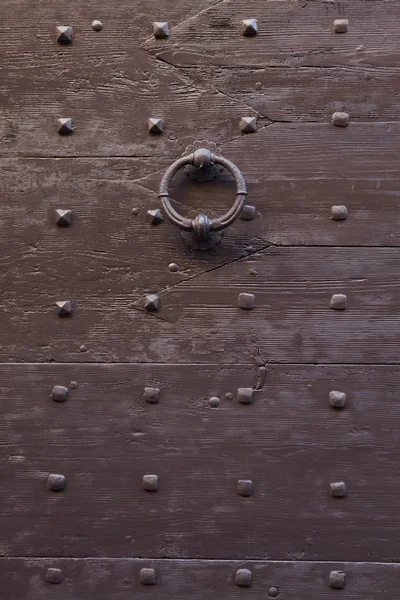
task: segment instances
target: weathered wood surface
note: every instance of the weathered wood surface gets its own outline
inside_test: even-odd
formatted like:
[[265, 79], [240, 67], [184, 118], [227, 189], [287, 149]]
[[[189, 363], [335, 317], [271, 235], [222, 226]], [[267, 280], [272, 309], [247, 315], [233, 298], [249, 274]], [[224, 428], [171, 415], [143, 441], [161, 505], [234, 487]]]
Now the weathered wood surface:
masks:
[[[0, 514], [4, 529], [0, 553], [13, 556], [115, 556], [213, 558], [255, 558], [313, 560], [399, 560], [400, 556], [395, 540], [397, 528], [397, 497], [400, 407], [398, 401], [399, 368], [379, 366], [270, 366], [252, 405], [238, 404], [236, 390], [256, 383], [258, 371], [245, 366], [195, 365], [51, 365], [0, 365], [2, 486], [3, 492]], [[67, 477], [67, 488], [61, 493], [49, 492], [45, 485], [48, 473], [61, 473]], [[329, 406], [329, 393], [333, 388], [347, 393], [347, 407], [338, 413]], [[56, 403], [49, 398], [53, 385], [69, 385], [74, 382], [66, 403]], [[159, 474], [159, 491], [151, 494], [141, 488], [141, 479], [145, 473]], [[333, 499], [329, 493], [329, 482], [345, 480], [349, 492], [345, 499]], [[236, 482], [241, 478], [253, 480], [254, 494], [246, 499], [236, 494]], [[148, 404], [142, 399], [145, 386], [157, 386], [161, 390], [159, 404]], [[220, 408], [212, 409], [207, 402], [213, 394], [221, 398]]]
[[[397, 98], [398, 72], [387, 53], [400, 10], [396, 2], [377, 3], [353, 2], [352, 6], [312, 2], [303, 7], [297, 2], [268, 2], [268, 10], [259, 4], [221, 2], [207, 11], [210, 1], [183, 10], [182, 3], [157, 8], [158, 15], [168, 12], [169, 24], [183, 23], [172, 30], [169, 40], [149, 40], [142, 49], [139, 45], [152, 33], [152, 21], [147, 5], [135, 7], [134, 16], [128, 13], [125, 2], [120, 0], [106, 9], [101, 3], [90, 3], [90, 7], [74, 2], [63, 7], [53, 2], [36, 8], [34, 22], [26, 2], [13, 2], [6, 12], [3, 28], [2, 47], [4, 69], [0, 121], [1, 155], [6, 156], [173, 156], [197, 137], [224, 141], [239, 135], [240, 116], [258, 114], [260, 126], [273, 121], [329, 121], [333, 110], [348, 109], [355, 121], [397, 120], [399, 107]], [[272, 66], [288, 66], [281, 44], [298, 47], [316, 57], [310, 68], [269, 68], [265, 53], [274, 58]], [[252, 11], [262, 13], [267, 22], [260, 24], [260, 34], [254, 39], [244, 39], [237, 30], [242, 17]], [[66, 21], [77, 30], [73, 44], [66, 47], [54, 41], [54, 24]], [[332, 34], [332, 17], [353, 12], [350, 31], [344, 35]], [[147, 118], [160, 115], [167, 122], [164, 136], [152, 136], [147, 133]], [[75, 124], [75, 134], [65, 137], [57, 134], [57, 117], [71, 116]], [[231, 66], [235, 69], [177, 69], [166, 63]], [[105, 26], [102, 32], [93, 32], [90, 25], [93, 14], [103, 15]], [[326, 70], [337, 51], [347, 49], [338, 64], [346, 68]], [[358, 51], [354, 40], [362, 41], [366, 37], [378, 40]], [[293, 57], [293, 50], [287, 50], [295, 65], [309, 64], [305, 58]], [[289, 24], [284, 36], [277, 22]], [[153, 49], [163, 62], [147, 55]], [[373, 47], [382, 59], [375, 63]], [[256, 82], [263, 84], [263, 90], [254, 90]], [[306, 25], [313, 31], [299, 34]], [[312, 50], [312, 44], [321, 44], [319, 50]], [[299, 37], [290, 42], [290, 32]], [[365, 35], [356, 30], [363, 27]], [[255, 68], [243, 70], [240, 66]]]
[[[397, 25], [400, 15], [400, 6], [397, 0], [389, 0], [382, 2], [366, 2], [362, 0], [350, 0], [338, 2], [328, 2], [279, 0], [275, 1], [253, 0], [225, 0], [172, 29], [170, 37], [166, 44], [154, 44], [154, 40], [148, 40], [145, 46], [161, 59], [177, 66], [194, 66], [207, 64], [232, 68], [243, 67], [294, 67], [298, 66], [325, 67], [344, 65], [398, 66], [398, 48], [394, 42], [397, 34]], [[258, 18], [259, 34], [253, 38], [243, 38], [240, 30], [242, 18]], [[333, 33], [333, 20], [338, 18], [349, 18], [349, 31], [345, 34]]]
[[[131, 266], [135, 258], [121, 270], [107, 260], [77, 272], [74, 256], [69, 260], [65, 251], [52, 250], [53, 263], [43, 268], [38, 251], [28, 251], [19, 266], [12, 261], [2, 272], [0, 327], [2, 332], [0, 352], [1, 361], [122, 362], [211, 363], [252, 363], [255, 349], [260, 349], [265, 359], [274, 362], [337, 363], [398, 363], [399, 254], [395, 248], [280, 248], [272, 246], [245, 258], [205, 272], [180, 283], [171, 278], [167, 286], [161, 285], [156, 273], [167, 272], [167, 266], [152, 265], [151, 278]], [[162, 305], [160, 312], [153, 314], [144, 311], [144, 293], [159, 293]], [[70, 299], [74, 310], [72, 317], [62, 319], [55, 314], [54, 302]], [[240, 292], [255, 293], [256, 307], [251, 312], [238, 308], [238, 296]], [[335, 293], [348, 294], [348, 307], [344, 312], [330, 309], [330, 298]]]
[[[172, 67], [154, 59], [143, 50], [132, 46], [127, 57], [116, 64], [94, 65], [85, 57], [91, 48], [82, 48], [80, 57], [75, 55], [75, 41], [70, 47], [58, 49], [51, 40], [53, 59], [49, 66], [34, 63], [35, 67], [7, 71], [3, 88], [4, 98], [0, 115], [0, 138], [2, 142], [0, 154], [4, 156], [35, 156], [52, 157], [75, 156], [139, 156], [144, 157], [165, 155], [171, 158], [182, 153], [185, 147], [199, 137], [222, 141], [238, 135], [240, 118], [245, 114], [257, 114], [245, 105], [219, 92], [209, 84], [195, 81]], [[58, 133], [57, 120], [61, 117], [72, 117], [75, 129], [72, 135], [63, 136]], [[162, 117], [166, 123], [163, 135], [148, 133], [148, 117]], [[102, 32], [97, 37], [99, 47], [103, 48]]]
[[[67, 3], [61, 3], [56, 0], [48, 0], [46, 4], [36, 3], [34, 10], [35, 19], [32, 19], [32, 0], [9, 0], [2, 14], [2, 49], [5, 65], [14, 69], [23, 68], [35, 68], [43, 64], [47, 65], [50, 58], [64, 52], [55, 41], [55, 26], [60, 25], [70, 25], [74, 27], [74, 48], [87, 48], [86, 58], [94, 67], [102, 63], [110, 63], [131, 55], [132, 48], [136, 48], [144, 41], [153, 35], [153, 21], [168, 21], [171, 28], [183, 22], [217, 3], [220, 0], [198, 0], [194, 5], [184, 0], [158, 0], [157, 4], [149, 5], [147, 0], [136, 0], [133, 8], [123, 0], [114, 0], [112, 4], [99, 0], [83, 3], [79, 0], [71, 0]], [[95, 19], [101, 20], [105, 26], [101, 32], [92, 31], [91, 23]]]
[[[146, 209], [158, 207], [157, 191], [163, 172], [182, 151], [160, 158], [120, 159], [22, 160], [2, 159], [0, 173], [2, 200], [0, 240], [4, 257], [12, 250], [14, 259], [26, 255], [29, 246], [40, 248], [44, 254], [42, 260], [51, 261], [57, 248], [70, 256], [76, 250], [75, 260], [82, 261], [81, 269], [87, 268], [86, 249], [91, 248], [116, 262], [135, 257], [135, 265], [145, 260], [148, 269], [159, 268], [161, 262], [170, 258], [179, 263], [182, 256], [193, 265], [215, 266], [246, 254], [248, 245], [258, 248], [268, 243], [307, 245], [399, 245], [399, 180], [396, 150], [400, 143], [400, 125], [394, 124], [353, 124], [343, 131], [329, 125], [275, 124], [222, 146], [222, 153], [240, 167], [248, 184], [248, 203], [257, 206], [257, 218], [251, 222], [239, 222], [229, 229], [223, 244], [216, 252], [191, 258], [181, 241], [179, 232], [169, 224], [153, 229], [146, 222]], [[184, 214], [195, 214], [200, 209], [216, 214], [229, 209], [236, 191], [233, 182], [227, 175], [217, 182], [196, 185], [180, 174], [172, 193]], [[54, 223], [53, 212], [55, 208], [71, 208], [74, 212], [74, 225], [68, 230], [59, 230]], [[330, 211], [333, 204], [345, 204], [349, 211], [348, 221], [332, 222]], [[132, 207], [140, 208], [140, 216], [131, 216]]]
[[400, 86], [400, 70], [396, 67], [374, 67], [367, 65], [345, 66], [335, 68], [302, 67], [296, 68], [228, 68], [201, 66], [185, 70], [192, 78], [196, 75], [206, 81], [211, 81], [216, 89], [251, 107], [261, 115], [273, 121], [318, 122], [330, 122], [333, 112], [344, 110], [350, 113], [352, 122], [363, 121], [398, 121], [400, 116], [400, 103], [398, 91]]
[[[159, 560], [148, 561], [137, 559], [110, 560], [104, 559], [82, 559], [78, 560], [62, 559], [49, 560], [41, 559], [0, 559], [0, 574], [7, 593], [7, 600], [50, 600], [56, 595], [59, 600], [86, 600], [90, 598], [122, 600], [131, 600], [133, 593], [136, 599], [165, 598], [203, 600], [217, 596], [223, 600], [249, 598], [253, 600], [267, 596], [271, 587], [277, 588], [279, 595], [288, 600], [308, 600], [309, 596], [324, 600], [328, 600], [337, 595], [353, 600], [379, 600], [383, 597], [395, 599], [398, 587], [399, 565], [391, 564], [361, 563], [284, 562], [250, 561], [243, 562], [235, 561]], [[333, 570], [343, 570], [347, 576], [345, 591], [332, 590], [328, 585], [329, 573]], [[244, 589], [234, 585], [235, 571], [240, 568], [247, 568], [252, 571], [253, 583], [250, 588]], [[144, 566], [156, 569], [158, 579], [155, 587], [140, 584], [140, 571]], [[55, 586], [46, 582], [45, 575], [48, 568], [60, 568], [65, 578], [61, 585]]]

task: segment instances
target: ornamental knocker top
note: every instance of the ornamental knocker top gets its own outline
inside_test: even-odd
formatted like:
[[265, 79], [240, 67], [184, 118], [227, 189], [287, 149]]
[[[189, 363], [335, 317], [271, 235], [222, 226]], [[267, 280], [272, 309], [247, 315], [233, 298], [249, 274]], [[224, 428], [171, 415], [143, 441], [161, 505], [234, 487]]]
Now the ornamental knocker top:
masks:
[[[245, 181], [243, 175], [235, 164], [222, 156], [215, 154], [209, 149], [205, 147], [200, 147], [193, 152], [185, 155], [177, 160], [167, 169], [160, 183], [159, 196], [163, 210], [171, 222], [190, 236], [186, 239], [194, 249], [208, 249], [219, 243], [221, 236], [217, 234], [233, 223], [240, 215], [244, 207], [247, 193]], [[226, 213], [219, 217], [211, 219], [204, 214], [199, 214], [193, 219], [182, 216], [172, 207], [169, 192], [169, 186], [174, 176], [179, 170], [189, 164], [199, 171], [199, 180], [206, 181], [218, 175], [219, 169], [223, 167], [229, 171], [235, 180], [236, 184], [236, 198], [232, 206]], [[194, 178], [193, 173], [189, 172], [189, 176]]]

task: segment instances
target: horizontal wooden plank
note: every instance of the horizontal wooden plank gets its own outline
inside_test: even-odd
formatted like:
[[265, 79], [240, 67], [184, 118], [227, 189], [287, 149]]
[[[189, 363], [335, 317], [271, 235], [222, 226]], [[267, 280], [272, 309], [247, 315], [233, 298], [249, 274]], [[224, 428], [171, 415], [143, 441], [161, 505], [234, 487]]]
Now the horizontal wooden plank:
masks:
[[[148, 561], [137, 559], [109, 560], [105, 559], [51, 559], [0, 559], [0, 570], [4, 592], [9, 600], [48, 600], [56, 595], [59, 600], [86, 600], [90, 597], [107, 600], [112, 596], [115, 600], [131, 600], [133, 594], [140, 600], [151, 596], [158, 599], [173, 597], [179, 600], [185, 600], [189, 596], [195, 600], [218, 596], [223, 600], [242, 598], [245, 593], [246, 598], [255, 599], [265, 595], [271, 590], [270, 597], [274, 597], [273, 588], [288, 600], [306, 600], [311, 594], [322, 600], [329, 600], [335, 593], [328, 584], [330, 571], [344, 571], [346, 575], [346, 586], [342, 594], [353, 600], [379, 600], [384, 596], [390, 598], [395, 597], [398, 585], [399, 565], [368, 563], [332, 563], [248, 561], [244, 563], [236, 561], [222, 561], [160, 560]], [[235, 574], [238, 568], [246, 568], [252, 571], [253, 582], [251, 588], [245, 589], [235, 586]], [[140, 569], [149, 567], [155, 569], [157, 578], [156, 587], [140, 584]], [[53, 586], [45, 581], [48, 567], [61, 569], [64, 579], [60, 585]]]
[[[317, 560], [396, 561], [400, 558], [395, 540], [397, 528], [396, 495], [398, 474], [399, 367], [378, 366], [270, 366], [263, 381], [258, 370], [246, 366], [90, 365], [0, 365], [2, 423], [0, 427], [3, 492], [0, 517], [5, 526], [0, 549], [5, 556], [89, 556], [248, 559], [253, 558]], [[58, 493], [47, 491], [46, 482], [49, 472], [66, 475], [66, 490]], [[259, 381], [253, 404], [243, 406], [236, 399], [237, 388], [253, 386]], [[334, 411], [329, 404], [329, 392], [334, 389], [347, 393], [347, 405], [343, 411]], [[142, 490], [141, 479], [147, 472], [159, 475], [159, 490], [153, 494]], [[69, 398], [62, 404], [49, 399], [54, 384], [70, 386]], [[237, 479], [252, 479], [254, 488], [253, 496], [243, 498], [236, 493]], [[328, 484], [344, 480], [348, 491], [346, 499], [331, 498]], [[145, 386], [156, 386], [161, 390], [158, 404], [149, 404], [142, 399]], [[215, 394], [221, 399], [220, 408], [211, 408], [207, 400]]]
[[[349, 44], [354, 55], [354, 30], [342, 36], [330, 32], [332, 17], [339, 8], [335, 3], [310, 3], [302, 9], [298, 3], [282, 1], [268, 3], [268, 11], [256, 1], [252, 7], [222, 2], [208, 10], [210, 0], [196, 5], [200, 16], [191, 19], [194, 10], [175, 3], [173, 11], [162, 4], [157, 8], [160, 14], [167, 12], [171, 26], [183, 21], [182, 25], [172, 30], [170, 40], [154, 40], [144, 47], [154, 50], [163, 61], [155, 60], [138, 45], [150, 34], [153, 17], [145, 3], [136, 7], [135, 15], [127, 15], [125, 3], [120, 0], [107, 9], [101, 1], [87, 7], [75, 1], [61, 8], [53, 1], [39, 7], [34, 23], [30, 18], [29, 2], [13, 2], [3, 24], [4, 81], [0, 115], [0, 134], [3, 156], [172, 156], [197, 138], [210, 138], [220, 142], [239, 135], [239, 121], [242, 116], [258, 114], [260, 127], [271, 120], [328, 121], [333, 110], [345, 108], [350, 111], [354, 120], [379, 121], [398, 119], [397, 86], [398, 74], [388, 57], [383, 68], [372, 69], [373, 62], [360, 60], [360, 52], [356, 52], [357, 60], [343, 62], [347, 69], [269, 69], [265, 72], [238, 69], [236, 53], [242, 53], [245, 63], [260, 60], [258, 67], [267, 65], [262, 48], [279, 62], [273, 66], [288, 66], [271, 42], [271, 35], [261, 33], [253, 41], [236, 34], [232, 45], [232, 28], [218, 12], [229, 11], [231, 23], [252, 11], [259, 11], [270, 27], [279, 32], [282, 24], [289, 20], [295, 31], [304, 26], [304, 20], [313, 28], [323, 20], [323, 40], [316, 35], [301, 35], [301, 43], [291, 44], [287, 35], [278, 34], [277, 40], [294, 47], [319, 41], [323, 45], [317, 53], [313, 67], [317, 67], [336, 56], [330, 44]], [[355, 23], [367, 29], [368, 36], [373, 35], [376, 29], [396, 22], [398, 6], [391, 2], [375, 5], [357, 1], [350, 7], [342, 3], [338, 11], [356, 11]], [[224, 59], [235, 69], [208, 70], [204, 73], [193, 69], [179, 70], [166, 64], [174, 56], [193, 56], [202, 68], [206, 63], [225, 66]], [[76, 34], [73, 44], [67, 47], [54, 43], [54, 23], [65, 21], [75, 26]], [[163, 117], [167, 125], [163, 136], [151, 136], [147, 130], [147, 119], [151, 116]], [[70, 115], [74, 120], [76, 130], [72, 136], [60, 136], [57, 132], [57, 118]], [[103, 15], [105, 26], [102, 32], [93, 32], [90, 25], [93, 14]], [[379, 28], [379, 53], [388, 51], [392, 34], [383, 39]], [[201, 25], [201, 35], [196, 43], [193, 26], [211, 18], [209, 26]], [[195, 53], [186, 51], [186, 43], [200, 44]], [[189, 33], [188, 40], [179, 38], [186, 29]], [[206, 60], [203, 52], [212, 52], [212, 60]], [[253, 89], [257, 81], [265, 86], [260, 90]], [[221, 23], [217, 34], [211, 22]], [[369, 55], [371, 47], [361, 53]], [[373, 8], [374, 18], [368, 19]], [[217, 61], [221, 51], [223, 60]]]
[[[398, 51], [393, 41], [396, 37], [396, 24], [400, 16], [400, 6], [396, 0], [387, 0], [383, 2], [366, 2], [362, 0], [349, 0], [338, 3], [332, 2], [308, 2], [249, 0], [225, 0], [172, 29], [169, 41], [161, 46], [150, 40], [145, 44], [154, 54], [177, 66], [192, 66], [208, 64], [227, 67], [303, 66], [322, 67], [349, 65], [398, 66]], [[258, 35], [251, 38], [241, 36], [241, 21], [247, 18], [257, 18], [259, 31]], [[348, 18], [350, 30], [344, 34], [333, 33], [333, 19]]]
[[397, 67], [374, 67], [367, 65], [357, 65], [328, 68], [311, 67], [287, 68], [227, 68], [202, 66], [184, 71], [210, 81], [220, 91], [251, 107], [260, 114], [274, 121], [297, 122], [330, 122], [333, 112], [345, 110], [351, 115], [351, 121], [398, 121], [400, 116], [400, 104], [397, 91], [400, 85], [400, 72]]
[[[1, 330], [0, 357], [2, 361], [123, 362], [209, 363], [214, 362], [252, 364], [255, 350], [259, 348], [266, 360], [274, 362], [329, 363], [398, 363], [398, 345], [399, 251], [388, 248], [310, 248], [294, 247], [280, 248], [271, 246], [265, 250], [207, 271], [184, 281], [161, 285], [155, 276], [135, 286], [131, 277], [141, 279], [142, 270], [115, 269], [112, 264], [97, 262], [97, 269], [89, 264], [80, 272], [64, 253], [52, 250], [52, 268], [42, 267], [39, 253], [29, 250], [20, 264], [7, 259], [1, 274], [0, 319]], [[161, 300], [161, 312], [149, 313], [144, 310], [144, 287], [146, 293], [158, 293]], [[61, 319], [55, 312], [54, 302], [69, 299], [73, 307], [73, 317]], [[255, 310], [245, 311], [237, 306], [240, 292], [255, 293]], [[331, 296], [336, 293], [348, 294], [348, 307], [344, 312], [330, 309]]]
[[[44, 4], [38, 4], [35, 8], [35, 21], [30, 17], [31, 5], [30, 0], [10, 0], [4, 10], [2, 17], [2, 46], [4, 66], [15, 68], [32, 68], [38, 59], [45, 66], [56, 60], [63, 51], [55, 41], [55, 26], [65, 24], [73, 26], [74, 31], [73, 48], [87, 48], [86, 60], [93, 68], [102, 64], [116, 64], [121, 58], [128, 57], [131, 47], [136, 48], [144, 41], [153, 35], [153, 21], [169, 21], [170, 29], [217, 3], [219, 0], [198, 0], [195, 5], [182, 0], [175, 0], [172, 4], [167, 0], [158, 0], [157, 5], [149, 5], [147, 0], [135, 0], [135, 11], [122, 0], [114, 0], [112, 4], [106, 3], [102, 0], [91, 0], [90, 4], [83, 3], [78, 0], [71, 0], [66, 4], [61, 4], [56, 0], [49, 0]], [[99, 32], [93, 31], [91, 24], [95, 18], [103, 22], [103, 29]]]
[[[48, 42], [54, 55], [49, 67], [32, 57], [32, 68], [21, 67], [18, 71], [9, 67], [5, 77], [4, 97], [0, 113], [0, 138], [3, 142], [0, 156], [30, 156], [53, 157], [76, 156], [172, 156], [181, 154], [185, 147], [196, 139], [211, 138], [222, 141], [238, 135], [241, 116], [254, 113], [239, 101], [235, 101], [206, 83], [199, 83], [172, 67], [156, 60], [143, 50], [133, 46], [125, 39], [127, 57], [114, 65], [107, 63], [94, 66], [91, 61], [86, 60], [88, 49], [79, 47], [79, 43], [57, 49], [53, 40]], [[59, 135], [57, 118], [72, 117], [75, 129], [73, 135]], [[148, 132], [149, 117], [161, 117], [165, 122], [164, 134], [156, 135]], [[104, 52], [101, 34], [93, 33]]]

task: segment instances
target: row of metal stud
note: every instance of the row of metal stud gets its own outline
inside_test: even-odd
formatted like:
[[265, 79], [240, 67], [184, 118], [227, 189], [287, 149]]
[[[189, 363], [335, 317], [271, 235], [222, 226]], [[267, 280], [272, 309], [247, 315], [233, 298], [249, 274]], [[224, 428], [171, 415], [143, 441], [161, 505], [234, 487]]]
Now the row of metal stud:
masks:
[[[73, 39], [73, 28], [70, 26], [56, 26], [56, 38], [58, 43], [63, 44], [71, 44]], [[258, 24], [256, 18], [243, 20], [241, 24], [242, 35], [246, 37], [258, 35]], [[240, 121], [240, 130], [244, 133], [254, 133], [257, 129], [257, 119], [253, 116], [243, 116]], [[167, 22], [153, 22], [153, 33], [155, 38], [160, 39], [169, 37], [169, 28]], [[68, 117], [58, 119], [58, 130], [60, 134], [67, 135], [74, 133], [74, 125], [72, 119]], [[152, 117], [148, 119], [148, 132], [159, 134], [163, 132], [165, 124], [164, 119], [157, 117]], [[350, 116], [347, 112], [341, 111], [333, 112], [332, 119], [332, 123], [337, 126], [341, 127], [345, 127], [349, 124]], [[348, 30], [348, 19], [338, 19], [333, 21], [333, 30], [337, 33], [346, 33]], [[103, 27], [103, 23], [97, 20], [92, 23], [93, 30], [100, 31]]]
[[[239, 587], [251, 587], [253, 582], [252, 572], [248, 569], [242, 568], [244, 569], [238, 569], [235, 574], [235, 584]], [[342, 589], [345, 587], [346, 579], [346, 574], [342, 571], [335, 570], [337, 571], [331, 571], [329, 575], [329, 584], [331, 588], [338, 589]], [[139, 575], [140, 583], [144, 585], [155, 585], [157, 582], [157, 574], [155, 568], [142, 568]], [[46, 574], [46, 582], [54, 584], [60, 584], [65, 579], [60, 568], [48, 568]], [[268, 597], [277, 597], [280, 591], [278, 586], [271, 586], [268, 590]]]
[[[59, 44], [70, 44], [73, 40], [73, 30], [72, 26], [56, 26], [56, 39]], [[243, 36], [250, 37], [254, 36], [258, 34], [258, 21], [254, 18], [242, 20], [241, 25], [241, 32]], [[169, 37], [169, 29], [168, 22], [153, 22], [153, 36], [160, 39]], [[348, 30], [348, 19], [337, 19], [333, 21], [333, 31], [336, 33], [346, 33]], [[101, 31], [103, 28], [103, 23], [97, 19], [92, 22], [92, 29], [96, 31]]]
[[[49, 474], [47, 482], [47, 486], [49, 490], [58, 492], [64, 490], [66, 485], [66, 477], [60, 474]], [[147, 491], [156, 492], [159, 488], [159, 477], [155, 474], [145, 474], [142, 479], [142, 488]], [[346, 402], [346, 393], [338, 391], [331, 391], [329, 395], [329, 402], [332, 407], [338, 409], [344, 409]], [[53, 401], [63, 403], [68, 399], [69, 393], [68, 387], [57, 385], [53, 387], [50, 397]], [[237, 494], [244, 497], [249, 497], [253, 495], [253, 484], [252, 480], [239, 479], [237, 482]], [[254, 388], [238, 388], [237, 395], [238, 402], [242, 404], [252, 404], [254, 397]], [[158, 403], [160, 398], [160, 388], [146, 387], [144, 389], [143, 398], [147, 403], [154, 404]], [[330, 484], [330, 493], [332, 497], [339, 498], [343, 498], [348, 494], [345, 482], [334, 482]], [[209, 403], [212, 408], [217, 408], [220, 403], [219, 398], [215, 397], [211, 397]], [[230, 399], [234, 396], [230, 394]]]
[[[161, 309], [161, 304], [160, 297], [155, 294], [150, 294], [145, 296], [144, 303], [144, 307], [146, 311], [152, 313], [159, 312]], [[333, 294], [330, 301], [330, 309], [342, 311], [347, 309], [347, 296], [344, 294]], [[60, 317], [67, 317], [71, 316], [73, 311], [71, 300], [61, 300], [55, 302], [57, 313]], [[254, 294], [246, 293], [239, 293], [238, 306], [243, 309], [248, 310], [252, 310], [255, 305], [255, 298]]]

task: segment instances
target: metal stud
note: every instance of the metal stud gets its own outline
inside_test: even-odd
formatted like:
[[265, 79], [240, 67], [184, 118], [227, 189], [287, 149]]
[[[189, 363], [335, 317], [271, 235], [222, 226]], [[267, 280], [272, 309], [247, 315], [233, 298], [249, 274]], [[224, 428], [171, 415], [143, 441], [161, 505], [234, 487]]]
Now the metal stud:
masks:
[[101, 31], [103, 28], [103, 24], [102, 22], [98, 20], [94, 20], [91, 25], [93, 30], [96, 31]]
[[158, 134], [163, 132], [164, 128], [164, 120], [161, 118], [149, 118], [148, 121], [148, 132]]
[[338, 498], [345, 497], [347, 492], [346, 486], [344, 482], [335, 482], [330, 484], [330, 492], [332, 497]]
[[330, 304], [330, 308], [336, 310], [345, 310], [347, 306], [347, 296], [343, 294], [334, 294], [331, 299]]
[[150, 312], [158, 312], [160, 308], [160, 300], [158, 296], [153, 294], [151, 295], [147, 295], [145, 298], [145, 309]]
[[59, 128], [58, 130], [59, 134], [64, 135], [69, 135], [73, 133], [74, 129], [73, 123], [71, 118], [59, 118], [58, 121]]
[[240, 215], [240, 219], [247, 221], [253, 220], [255, 216], [256, 208], [253, 206], [249, 205], [245, 205]]
[[179, 267], [178, 264], [174, 263], [170, 263], [168, 266], [168, 270], [173, 273], [175, 273], [179, 271]]
[[149, 474], [151, 475], [145, 475], [143, 476], [142, 485], [143, 489], [147, 491], [153, 491], [153, 492], [158, 490], [158, 476], [153, 474]]
[[160, 390], [157, 388], [149, 387], [145, 387], [143, 397], [144, 400], [149, 403], [158, 403], [160, 395]]
[[250, 116], [248, 117], [242, 117], [240, 123], [240, 128], [243, 133], [251, 133], [256, 131], [257, 129], [257, 122], [255, 117]]
[[245, 36], [252, 36], [256, 35], [258, 31], [258, 27], [257, 20], [253, 18], [253, 19], [242, 20], [242, 34]]
[[220, 400], [218, 397], [214, 396], [209, 399], [209, 406], [212, 408], [216, 408], [220, 406]]
[[58, 474], [51, 474], [48, 476], [47, 485], [48, 489], [52, 491], [61, 491], [65, 489], [66, 482], [66, 478], [62, 475]]
[[146, 585], [155, 585], [156, 583], [156, 572], [154, 568], [142, 568], [140, 572], [140, 580], [141, 584]]
[[335, 33], [344, 33], [348, 31], [348, 27], [349, 21], [346, 19], [336, 19], [338, 20], [334, 20], [333, 25]]
[[245, 404], [249, 404], [253, 402], [253, 388], [240, 388], [238, 389], [237, 398], [239, 403]]
[[56, 303], [57, 311], [59, 316], [67, 316], [71, 315], [72, 311], [72, 309], [71, 302], [67, 300], [68, 301], [57, 301]]
[[331, 218], [334, 220], [343, 220], [347, 219], [348, 215], [348, 211], [345, 205], [335, 205], [331, 207]]
[[342, 392], [338, 391], [331, 391], [329, 394], [329, 399], [330, 405], [334, 408], [342, 408], [345, 406], [346, 402], [346, 394]]
[[56, 402], [64, 402], [68, 399], [68, 395], [69, 393], [68, 388], [64, 386], [57, 385], [53, 387], [51, 394], [51, 399]]
[[49, 583], [56, 584], [60, 584], [63, 580], [64, 578], [61, 570], [57, 568], [48, 568], [46, 574], [46, 581]]
[[250, 570], [246, 569], [239, 569], [236, 571], [235, 578], [235, 583], [237, 586], [244, 587], [250, 587], [252, 584], [252, 574]]
[[68, 44], [72, 42], [73, 36], [73, 28], [70, 26], [57, 26], [56, 29], [56, 39], [58, 43], [63, 44]]
[[343, 589], [345, 586], [346, 576], [344, 572], [340, 571], [331, 571], [329, 577], [329, 583], [331, 588], [338, 589]]
[[168, 23], [166, 22], [154, 22], [153, 24], [154, 36], [156, 38], [165, 38], [169, 36], [169, 32]]
[[255, 298], [254, 294], [244, 293], [240, 293], [238, 299], [238, 304], [240, 308], [249, 310], [254, 308], [255, 304]]
[[237, 493], [242, 496], [247, 497], [251, 496], [253, 492], [253, 484], [251, 480], [238, 480], [237, 485]]
[[148, 210], [147, 213], [147, 221], [152, 225], [156, 225], [161, 224], [164, 220], [164, 218], [160, 210], [161, 209], [155, 209], [153, 210]]
[[276, 597], [279, 595], [279, 588], [275, 587], [277, 586], [273, 586], [269, 588], [268, 592], [268, 596], [275, 598]]
[[55, 218], [57, 226], [66, 227], [72, 224], [72, 211], [67, 209], [56, 209], [55, 214]]
[[339, 112], [341, 111], [333, 113], [332, 117], [332, 121], [333, 125], [340, 127], [346, 127], [349, 125], [350, 119], [350, 115], [346, 112]]

